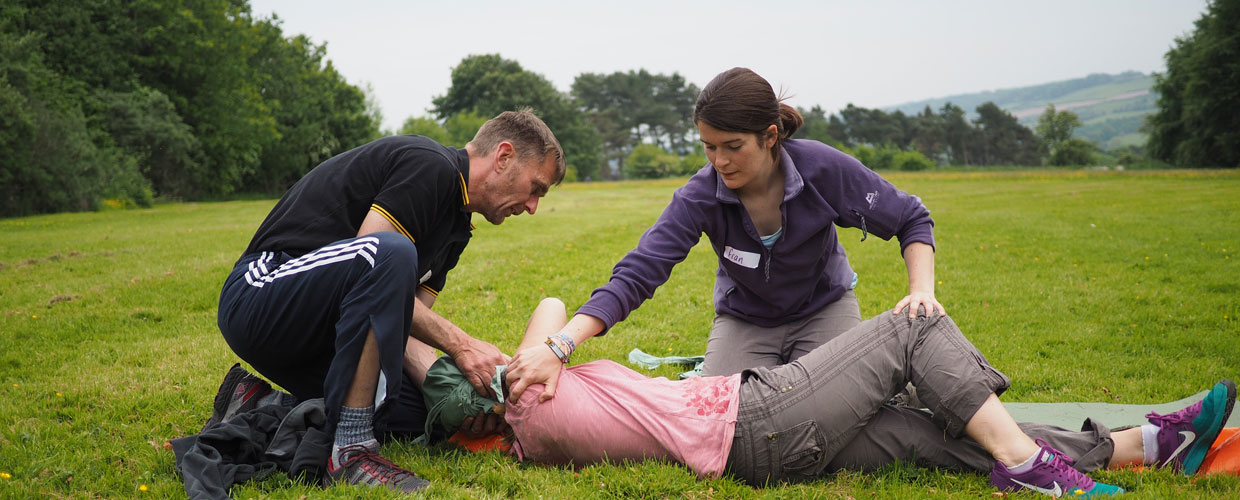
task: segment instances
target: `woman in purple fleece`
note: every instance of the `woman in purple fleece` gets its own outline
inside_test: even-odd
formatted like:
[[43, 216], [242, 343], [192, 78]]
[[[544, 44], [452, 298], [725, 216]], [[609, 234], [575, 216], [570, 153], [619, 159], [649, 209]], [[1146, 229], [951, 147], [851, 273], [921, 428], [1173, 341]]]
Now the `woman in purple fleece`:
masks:
[[906, 309], [911, 318], [921, 306], [929, 314], [946, 315], [934, 294], [932, 218], [920, 199], [899, 190], [853, 158], [818, 141], [789, 139], [804, 121], [795, 109], [779, 101], [768, 82], [747, 68], [734, 68], [717, 75], [701, 92], [693, 114], [709, 163], [680, 188], [657, 221], [641, 238], [636, 248], [615, 265], [610, 282], [597, 289], [566, 326], [540, 346], [519, 350], [507, 369], [514, 402], [529, 384], [544, 383], [543, 401], [554, 396], [560, 368], [575, 345], [604, 332], [648, 299], [705, 233], [720, 259], [713, 299], [717, 313], [708, 342], [703, 374], [728, 375], [747, 369], [785, 365], [859, 324], [861, 317], [854, 289], [857, 279], [838, 240], [836, 226], [853, 227], [885, 239], [898, 237], [909, 274], [909, 294], [896, 304], [893, 312]]

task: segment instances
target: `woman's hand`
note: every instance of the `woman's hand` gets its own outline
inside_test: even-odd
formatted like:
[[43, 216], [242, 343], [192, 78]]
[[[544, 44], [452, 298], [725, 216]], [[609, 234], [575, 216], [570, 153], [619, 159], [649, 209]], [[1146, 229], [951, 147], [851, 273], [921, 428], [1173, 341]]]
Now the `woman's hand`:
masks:
[[897, 303], [892, 312], [894, 316], [906, 307], [909, 307], [909, 319], [915, 319], [919, 306], [924, 307], [928, 316], [937, 310], [940, 316], [946, 316], [947, 314], [944, 307], [936, 300], [933, 292], [912, 292]]
[[540, 397], [540, 402], [544, 402], [554, 397], [559, 376], [563, 366], [560, 360], [548, 346], [543, 344], [538, 344], [523, 349], [517, 352], [508, 365], [506, 379], [509, 384], [509, 402], [517, 402], [526, 389], [531, 385], [540, 383], [546, 385]]
[[910, 293], [897, 304], [892, 312], [894, 316], [906, 307], [910, 308], [908, 314], [909, 319], [915, 319], [919, 307], [924, 307], [928, 317], [937, 310], [940, 316], [947, 316], [945, 309], [936, 299], [934, 293], [934, 248], [923, 242], [912, 242], [905, 248], [903, 253], [908, 271]]

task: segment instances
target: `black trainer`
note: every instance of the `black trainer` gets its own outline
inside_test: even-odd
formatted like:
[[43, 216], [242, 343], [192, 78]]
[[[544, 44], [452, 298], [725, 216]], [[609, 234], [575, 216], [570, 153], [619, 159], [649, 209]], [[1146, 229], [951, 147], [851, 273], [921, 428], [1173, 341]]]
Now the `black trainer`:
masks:
[[[372, 487], [384, 487], [402, 493], [414, 493], [426, 489], [430, 483], [411, 472], [396, 465], [378, 454], [377, 448], [369, 447], [364, 443], [345, 447], [339, 451], [340, 463], [329, 459], [328, 474], [325, 479], [325, 485], [338, 483], [366, 485]], [[377, 446], [373, 440], [367, 442]]]
[[269, 383], [259, 377], [252, 374], [236, 363], [228, 371], [214, 399], [213, 412], [211, 416], [204, 425], [200, 433], [217, 423], [226, 421], [236, 414], [245, 412], [267, 404], [281, 404], [288, 405], [294, 402], [292, 395], [273, 389]]

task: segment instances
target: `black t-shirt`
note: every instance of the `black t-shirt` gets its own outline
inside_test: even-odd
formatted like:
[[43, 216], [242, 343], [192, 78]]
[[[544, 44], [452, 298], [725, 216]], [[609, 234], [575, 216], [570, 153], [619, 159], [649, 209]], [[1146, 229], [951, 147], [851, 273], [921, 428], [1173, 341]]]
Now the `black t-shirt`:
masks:
[[455, 266], [471, 235], [470, 213], [465, 209], [469, 160], [466, 150], [446, 147], [422, 136], [393, 136], [380, 139], [328, 159], [300, 179], [278, 202], [260, 226], [243, 255], [264, 251], [281, 252], [297, 257], [337, 241], [355, 237], [366, 215], [372, 208], [389, 220], [400, 232], [413, 241], [418, 251], [418, 267], [422, 288], [435, 295], [443, 288], [446, 273]]

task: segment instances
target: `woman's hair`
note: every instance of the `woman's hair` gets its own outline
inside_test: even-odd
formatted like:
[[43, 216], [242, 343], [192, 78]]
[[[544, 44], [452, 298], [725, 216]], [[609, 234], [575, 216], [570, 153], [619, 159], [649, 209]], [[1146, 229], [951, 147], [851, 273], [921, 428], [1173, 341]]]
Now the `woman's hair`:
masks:
[[795, 108], [783, 103], [783, 97], [777, 97], [769, 83], [763, 78], [747, 68], [737, 67], [721, 73], [711, 80], [700, 93], [695, 106], [694, 121], [705, 123], [721, 131], [753, 133], [761, 139], [770, 125], [775, 124], [778, 129], [778, 140], [770, 152], [777, 159], [784, 140], [790, 137], [805, 121]]

